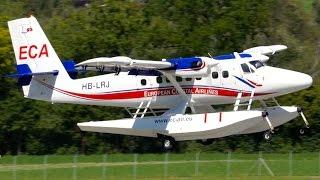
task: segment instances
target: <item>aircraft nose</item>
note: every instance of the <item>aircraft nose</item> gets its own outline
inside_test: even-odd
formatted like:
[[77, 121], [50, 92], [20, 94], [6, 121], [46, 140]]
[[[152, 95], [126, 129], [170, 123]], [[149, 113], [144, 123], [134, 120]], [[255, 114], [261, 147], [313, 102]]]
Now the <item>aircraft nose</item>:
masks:
[[308, 88], [309, 87], [312, 85], [313, 81], [312, 77], [310, 75], [298, 72], [292, 71], [289, 75], [288, 73], [288, 77], [286, 78], [288, 82], [287, 82], [291, 90], [296, 91], [297, 91]]
[[311, 76], [307, 74], [296, 72], [295, 71], [292, 75], [292, 77], [290, 79], [293, 81], [291, 82], [294, 89], [295, 88], [298, 90], [305, 89], [311, 86], [311, 85], [313, 81]]
[[271, 67], [272, 68], [265, 68], [266, 71], [268, 75], [266, 76], [265, 81], [266, 84], [269, 84], [271, 91], [276, 91], [283, 94], [283, 93], [286, 94], [298, 91], [309, 87], [312, 85], [313, 81], [312, 77], [310, 75], [290, 70], [283, 69]]

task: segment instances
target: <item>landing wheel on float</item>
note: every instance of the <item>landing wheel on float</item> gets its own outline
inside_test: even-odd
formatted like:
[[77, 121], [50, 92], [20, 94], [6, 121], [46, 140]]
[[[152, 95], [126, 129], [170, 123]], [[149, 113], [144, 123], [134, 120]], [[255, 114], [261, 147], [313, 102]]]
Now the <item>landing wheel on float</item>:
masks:
[[268, 141], [271, 140], [272, 136], [272, 133], [270, 131], [266, 131], [265, 133], [264, 131], [263, 138]]
[[162, 144], [163, 150], [167, 152], [173, 150], [175, 146], [176, 142], [175, 142], [174, 138], [170, 137], [163, 137], [162, 140]]
[[310, 130], [309, 128], [303, 128], [299, 129], [299, 134], [303, 136], [304, 135], [308, 134]]

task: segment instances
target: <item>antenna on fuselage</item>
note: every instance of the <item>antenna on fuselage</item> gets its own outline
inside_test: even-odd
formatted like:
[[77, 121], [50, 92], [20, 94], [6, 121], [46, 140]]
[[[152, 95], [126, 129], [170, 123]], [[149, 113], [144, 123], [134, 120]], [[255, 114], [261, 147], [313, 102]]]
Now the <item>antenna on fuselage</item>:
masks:
[[30, 9], [27, 13], [26, 15], [28, 18], [32, 16], [34, 16], [32, 15], [36, 12], [35, 11], [34, 9]]
[[209, 52], [208, 53], [209, 56], [212, 60], [213, 58]]

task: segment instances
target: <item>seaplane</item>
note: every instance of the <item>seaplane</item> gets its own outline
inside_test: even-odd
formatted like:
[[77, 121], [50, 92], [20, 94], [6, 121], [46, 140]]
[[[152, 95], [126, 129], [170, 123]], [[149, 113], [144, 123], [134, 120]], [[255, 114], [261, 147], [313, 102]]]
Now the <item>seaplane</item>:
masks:
[[[203, 57], [205, 56], [171, 58], [159, 60], [141, 60], [123, 56], [109, 57], [98, 57], [78, 63], [69, 60], [64, 62], [60, 60], [35, 17], [32, 16], [9, 21], [8, 25], [16, 61], [16, 72], [6, 76], [17, 78], [25, 98], [47, 101], [53, 103], [66, 103], [105, 106], [123, 107], [127, 110], [129, 118], [113, 120], [91, 120], [76, 124], [83, 131], [158, 138], [162, 143], [163, 150], [169, 151], [173, 149], [178, 141], [196, 140], [208, 145], [218, 138], [235, 135], [256, 133], [261, 132], [266, 140], [270, 140], [275, 128], [300, 116], [306, 125], [301, 130], [302, 135], [309, 126], [301, 107], [295, 106], [282, 106], [274, 98], [308, 88], [312, 85], [312, 77], [306, 74], [266, 65], [271, 56], [288, 48], [284, 45], [272, 45], [255, 47], [238, 52], [223, 55]], [[99, 73], [95, 76], [78, 78], [78, 72], [95, 71]], [[213, 106], [229, 104], [231, 109], [227, 111], [217, 111]]]

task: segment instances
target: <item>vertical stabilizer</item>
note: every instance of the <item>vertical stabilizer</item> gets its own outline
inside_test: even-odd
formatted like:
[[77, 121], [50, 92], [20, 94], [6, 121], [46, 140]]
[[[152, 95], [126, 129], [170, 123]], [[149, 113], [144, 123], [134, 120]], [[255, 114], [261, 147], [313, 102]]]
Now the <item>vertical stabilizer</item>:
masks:
[[40, 26], [40, 25], [35, 17], [32, 16], [28, 18], [24, 18], [13, 20], [8, 22], [8, 25], [16, 60], [17, 66], [17, 70], [22, 69], [27, 69], [29, 74], [24, 74], [20, 78], [29, 77], [29, 81], [24, 82], [23, 86], [23, 90], [25, 97], [36, 99], [47, 100], [51, 100], [52, 91], [39, 82], [40, 79], [48, 85], [54, 87], [56, 83], [60, 80], [66, 81], [71, 79], [57, 55], [48, 39]]

